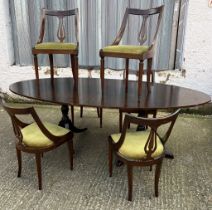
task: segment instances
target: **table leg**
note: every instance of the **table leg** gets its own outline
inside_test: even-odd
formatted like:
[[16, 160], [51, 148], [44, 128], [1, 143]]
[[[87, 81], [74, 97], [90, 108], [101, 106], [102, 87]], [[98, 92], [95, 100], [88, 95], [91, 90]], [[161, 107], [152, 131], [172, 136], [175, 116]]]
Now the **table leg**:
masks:
[[75, 127], [71, 120], [69, 119], [68, 115], [69, 109], [68, 105], [63, 105], [61, 106], [62, 118], [60, 122], [59, 121], [59, 126], [67, 128], [71, 130], [72, 132], [77, 133], [83, 132], [87, 130], [87, 128], [81, 128], [83, 129]]

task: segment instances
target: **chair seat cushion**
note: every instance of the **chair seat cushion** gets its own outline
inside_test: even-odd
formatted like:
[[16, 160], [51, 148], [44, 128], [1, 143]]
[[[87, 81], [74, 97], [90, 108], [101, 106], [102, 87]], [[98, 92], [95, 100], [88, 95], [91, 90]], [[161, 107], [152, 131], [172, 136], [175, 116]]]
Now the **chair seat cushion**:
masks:
[[42, 50], [75, 50], [77, 49], [77, 45], [72, 43], [68, 43], [54, 42], [42, 42], [44, 43], [37, 44], [35, 45], [35, 49]]
[[[150, 132], [148, 129], [147, 131], [133, 132], [127, 132], [123, 143], [119, 150], [119, 153], [124, 157], [131, 159], [141, 159], [146, 157], [146, 154], [144, 148], [148, 138]], [[152, 157], [155, 158], [159, 156], [163, 153], [164, 149], [163, 145], [160, 140], [161, 139], [157, 138], [157, 147], [156, 151], [152, 154]], [[112, 134], [111, 136], [114, 143], [117, 143], [118, 142], [121, 135], [121, 133], [117, 134]]]
[[[23, 137], [23, 142], [26, 146], [40, 148], [52, 146], [54, 143], [44, 135], [38, 126], [35, 122], [27, 126], [22, 129], [21, 130]], [[66, 129], [54, 124], [46, 122], [43, 122], [44, 126], [54, 135], [57, 136], [59, 136], [67, 134], [70, 130]]]
[[148, 51], [149, 47], [147, 46], [142, 46], [126, 45], [110, 45], [112, 46], [107, 46], [102, 49], [104, 51], [102, 52], [113, 53], [118, 53], [129, 54], [133, 54], [138, 55], [143, 54]]

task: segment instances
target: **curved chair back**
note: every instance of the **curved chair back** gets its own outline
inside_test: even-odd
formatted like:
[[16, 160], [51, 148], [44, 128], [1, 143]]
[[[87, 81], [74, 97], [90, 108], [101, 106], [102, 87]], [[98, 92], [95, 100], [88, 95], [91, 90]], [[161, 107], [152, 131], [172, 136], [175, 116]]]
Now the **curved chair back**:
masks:
[[161, 6], [156, 8], [154, 8], [143, 10], [141, 9], [127, 8], [124, 15], [120, 29], [112, 45], [118, 45], [120, 42], [123, 36], [127, 23], [129, 19], [129, 15], [133, 15], [142, 16], [143, 18], [143, 19], [139, 33], [137, 38], [140, 45], [142, 45], [146, 42], [147, 38], [147, 21], [151, 15], [158, 15], [157, 23], [156, 27], [156, 31], [150, 48], [153, 48], [154, 45], [157, 37], [161, 21], [164, 8], [164, 5]]
[[[23, 137], [21, 131], [21, 129], [31, 124], [32, 123], [26, 123], [21, 120], [16, 116], [19, 115], [31, 115], [32, 118], [36, 123], [43, 134], [49, 139], [54, 142], [55, 146], [56, 146], [62, 142], [63, 140], [67, 138], [67, 135], [61, 136], [56, 136], [51, 133], [45, 126], [41, 120], [33, 107], [21, 108], [16, 108], [10, 107], [6, 105], [3, 102], [3, 107], [7, 112], [11, 118], [12, 123], [15, 135], [19, 141], [20, 144], [22, 144], [22, 141]], [[70, 132], [69, 136], [72, 138], [73, 135], [71, 131]]]
[[28, 124], [19, 119], [16, 115], [29, 115], [31, 113], [32, 107], [28, 108], [13, 108], [8, 106], [3, 103], [3, 105], [2, 103], [4, 109], [6, 110], [10, 117], [12, 122], [14, 133], [17, 138], [20, 144], [21, 142], [22, 144], [22, 139], [23, 137], [21, 132], [22, 131], [20, 130], [30, 124]]
[[[38, 186], [40, 191], [42, 188], [42, 183], [41, 162], [41, 156], [43, 156], [43, 153], [51, 150], [59, 146], [64, 143], [68, 144], [69, 153], [70, 167], [71, 171], [73, 168], [73, 133], [67, 130], [56, 125], [55, 132], [49, 131], [42, 122], [35, 111], [34, 107], [22, 108], [15, 108], [7, 106], [3, 103], [3, 107], [8, 113], [11, 118], [14, 131], [15, 135], [17, 138], [16, 145], [16, 149], [18, 164], [18, 177], [22, 176], [21, 175], [22, 167], [22, 152], [33, 153], [35, 154], [36, 163], [38, 178]], [[16, 115], [31, 115], [35, 123], [28, 124], [19, 119]], [[32, 127], [24, 134], [23, 130], [29, 128], [31, 125]], [[60, 136], [58, 134], [58, 129], [63, 129]], [[46, 144], [46, 138], [47, 136], [47, 143], [50, 139], [51, 142]], [[41, 132], [44, 135], [40, 135], [40, 130]], [[29, 133], [30, 135], [26, 134]], [[32, 142], [33, 139], [33, 144]]]
[[45, 33], [46, 17], [49, 16], [53, 16], [58, 18], [59, 19], [59, 23], [57, 31], [57, 37], [61, 43], [62, 42], [63, 42], [65, 38], [65, 28], [64, 23], [63, 21], [64, 17], [73, 16], [75, 16], [75, 36], [77, 43], [78, 46], [79, 44], [79, 37], [78, 33], [79, 29], [79, 16], [78, 9], [66, 10], [60, 11], [62, 10], [48, 10], [44, 8], [42, 11], [42, 16], [40, 32], [39, 41], [36, 43], [38, 44], [43, 42], [44, 35]]
[[[150, 128], [150, 132], [145, 145], [144, 150], [146, 154], [146, 159], [153, 159], [152, 154], [156, 151], [157, 147], [157, 138], [159, 138], [164, 146], [165, 142], [166, 143], [170, 135], [178, 115], [180, 111], [180, 108], [176, 111], [168, 116], [160, 118], [147, 118], [137, 117], [127, 114], [125, 116], [122, 134], [121, 135], [119, 141], [114, 145], [117, 152], [124, 142], [127, 131], [128, 128], [131, 123], [134, 124], [147, 126]], [[165, 134], [162, 137], [158, 132], [158, 128], [165, 124], [168, 124]]]

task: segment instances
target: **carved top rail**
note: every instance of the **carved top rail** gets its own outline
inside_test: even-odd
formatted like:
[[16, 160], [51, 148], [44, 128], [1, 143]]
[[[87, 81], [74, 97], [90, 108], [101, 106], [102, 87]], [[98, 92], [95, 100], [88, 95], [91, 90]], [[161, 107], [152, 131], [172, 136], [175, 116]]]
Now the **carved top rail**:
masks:
[[61, 41], [59, 42], [63, 42], [65, 38], [65, 31], [64, 20], [63, 22], [64, 17], [73, 16], [75, 16], [75, 35], [77, 43], [78, 46], [79, 40], [78, 34], [79, 28], [79, 16], [78, 9], [66, 10], [48, 10], [44, 8], [42, 11], [42, 15], [40, 32], [39, 41], [36, 43], [38, 44], [43, 42], [43, 40], [45, 32], [46, 16], [54, 16], [58, 18], [59, 19], [59, 23], [57, 31], [57, 38]]
[[136, 15], [143, 16], [143, 19], [140, 30], [139, 31], [138, 37], [137, 39], [140, 45], [144, 44], [146, 42], [147, 38], [147, 22], [150, 16], [159, 14], [158, 15], [158, 18], [156, 27], [156, 31], [152, 42], [150, 46], [150, 49], [153, 49], [157, 36], [162, 17], [163, 9], [164, 11], [164, 7], [162, 4], [162, 6], [145, 10], [138, 9], [132, 8], [127, 8], [125, 12], [123, 20], [119, 31], [112, 45], [118, 45], [120, 42], [123, 36], [127, 24], [128, 18], [129, 20], [129, 15]]

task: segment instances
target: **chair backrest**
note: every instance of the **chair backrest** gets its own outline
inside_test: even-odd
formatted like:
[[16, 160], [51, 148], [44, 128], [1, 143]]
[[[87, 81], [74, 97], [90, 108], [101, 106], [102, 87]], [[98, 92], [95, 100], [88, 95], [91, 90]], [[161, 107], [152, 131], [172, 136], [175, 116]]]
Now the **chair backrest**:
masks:
[[[12, 122], [13, 128], [15, 135], [19, 141], [19, 144], [22, 144], [23, 137], [22, 134], [21, 129], [29, 125], [29, 124], [24, 122], [17, 117], [19, 115], [30, 115], [41, 131], [44, 135], [56, 144], [61, 140], [62, 140], [64, 136], [65, 139], [65, 135], [63, 136], [56, 136], [51, 133], [44, 125], [33, 107], [21, 108], [16, 108], [8, 106], [4, 103], [2, 105], [5, 110], [6, 110], [10, 117]], [[73, 134], [70, 131], [71, 135]]]
[[25, 127], [30, 124], [24, 122], [17, 117], [16, 115], [29, 115], [31, 113], [31, 109], [33, 109], [32, 107], [26, 108], [15, 108], [8, 106], [4, 103], [2, 104], [4, 109], [6, 110], [10, 117], [12, 122], [14, 133], [17, 138], [19, 141], [19, 143], [22, 143], [22, 139], [23, 137], [21, 131], [21, 129]]
[[77, 44], [78, 46], [79, 42], [79, 36], [78, 38], [79, 29], [79, 16], [78, 9], [66, 10], [48, 10], [44, 8], [43, 10], [42, 8], [42, 16], [40, 32], [39, 41], [36, 43], [38, 44], [43, 42], [43, 40], [45, 32], [46, 17], [49, 16], [53, 16], [58, 18], [59, 19], [59, 23], [57, 31], [57, 37], [61, 43], [62, 42], [63, 42], [65, 38], [65, 28], [64, 23], [63, 21], [64, 17], [73, 16], [75, 16], [75, 36]]
[[[147, 118], [137, 117], [130, 115], [126, 114], [125, 116], [123, 128], [121, 136], [118, 142], [116, 143], [115, 148], [118, 151], [124, 141], [128, 127], [129, 127], [130, 123], [147, 126], [150, 128], [150, 132], [144, 148], [146, 155], [146, 159], [152, 159], [152, 154], [156, 151], [157, 147], [157, 138], [159, 138], [163, 144], [164, 145], [168, 139], [170, 135], [178, 115], [179, 115], [180, 109], [168, 116], [159, 118]], [[166, 131], [164, 135], [162, 137], [158, 132], [158, 128], [165, 124], [169, 124], [166, 127]]]
[[159, 29], [159, 28], [161, 21], [164, 8], [164, 5], [161, 6], [156, 8], [153, 8], [144, 10], [131, 8], [127, 8], [124, 15], [120, 29], [112, 45], [118, 45], [120, 42], [122, 38], [130, 15], [135, 15], [144, 17], [143, 18], [143, 19], [140, 30], [139, 31], [138, 38], [137, 38], [140, 45], [144, 44], [146, 42], [147, 38], [147, 21], [150, 16], [154, 15], [158, 15], [157, 23], [156, 27], [156, 31], [152, 42], [150, 48], [153, 48], [154, 45], [156, 40]]

